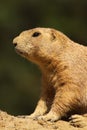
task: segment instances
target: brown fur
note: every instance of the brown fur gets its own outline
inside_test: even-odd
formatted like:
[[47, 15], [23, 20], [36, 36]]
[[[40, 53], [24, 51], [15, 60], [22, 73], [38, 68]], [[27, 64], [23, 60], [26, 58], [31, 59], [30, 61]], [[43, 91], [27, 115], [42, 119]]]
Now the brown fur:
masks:
[[28, 30], [23, 32], [17, 37], [15, 38], [13, 42], [15, 46], [16, 51], [24, 57], [33, 62], [37, 64], [40, 68], [42, 72], [42, 90], [41, 97], [34, 113], [30, 115], [30, 117], [37, 118], [45, 120], [49, 120], [54, 121], [59, 120], [61, 117], [76, 113], [78, 113], [83, 114], [87, 112], [87, 47], [78, 44], [69, 39], [69, 38], [62, 33], [56, 30], [48, 28], [36, 28], [34, 29]]

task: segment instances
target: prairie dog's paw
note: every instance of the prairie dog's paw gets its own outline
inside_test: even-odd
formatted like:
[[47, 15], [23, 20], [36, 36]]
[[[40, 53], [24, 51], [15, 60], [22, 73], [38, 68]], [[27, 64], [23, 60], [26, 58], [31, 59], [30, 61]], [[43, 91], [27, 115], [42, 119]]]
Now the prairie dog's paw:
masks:
[[41, 115], [38, 113], [33, 113], [28, 116], [25, 117], [27, 118], [31, 118], [35, 120]]
[[39, 114], [33, 113], [29, 115], [28, 115], [16, 116], [19, 118], [26, 118], [26, 119], [30, 118], [35, 120], [36, 119], [41, 115]]
[[41, 116], [43, 116], [46, 112], [42, 110], [43, 111], [39, 111], [39, 108], [38, 111], [36, 111], [28, 116], [26, 117], [28, 118], [37, 119]]
[[70, 118], [70, 124], [76, 127], [82, 127], [80, 128], [87, 126], [87, 118], [81, 115], [72, 115]]
[[41, 119], [45, 121], [49, 121], [54, 122], [60, 119], [60, 117], [58, 115], [51, 112], [49, 112], [49, 113], [43, 116], [39, 116], [38, 119]]

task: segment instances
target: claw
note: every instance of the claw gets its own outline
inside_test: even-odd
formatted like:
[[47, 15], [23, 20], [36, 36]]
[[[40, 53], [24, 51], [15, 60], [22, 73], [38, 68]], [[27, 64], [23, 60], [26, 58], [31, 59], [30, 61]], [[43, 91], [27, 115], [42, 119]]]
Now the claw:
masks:
[[75, 126], [76, 127], [81, 127], [81, 128], [86, 126], [86, 122], [87, 120], [84, 119], [86, 118], [81, 115], [72, 115], [69, 119], [71, 120], [69, 121], [71, 125]]
[[49, 113], [43, 116], [39, 116], [38, 119], [41, 120], [54, 122], [58, 120], [59, 120], [59, 116], [55, 114], [51, 113]]

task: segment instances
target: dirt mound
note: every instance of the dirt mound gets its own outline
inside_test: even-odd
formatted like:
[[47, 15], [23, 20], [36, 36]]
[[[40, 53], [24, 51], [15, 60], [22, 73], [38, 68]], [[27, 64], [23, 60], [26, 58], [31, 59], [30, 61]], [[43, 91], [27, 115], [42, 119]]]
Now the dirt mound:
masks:
[[10, 115], [5, 112], [1, 111], [0, 112], [0, 130], [87, 130], [87, 125], [86, 127], [87, 122], [87, 118], [83, 118], [83, 121], [82, 128], [80, 127], [76, 127], [72, 126], [69, 122], [60, 120], [61, 121], [53, 122], [48, 122], [48, 121], [46, 122], [42, 120], [35, 120], [27, 118], [21, 118], [13, 116]]

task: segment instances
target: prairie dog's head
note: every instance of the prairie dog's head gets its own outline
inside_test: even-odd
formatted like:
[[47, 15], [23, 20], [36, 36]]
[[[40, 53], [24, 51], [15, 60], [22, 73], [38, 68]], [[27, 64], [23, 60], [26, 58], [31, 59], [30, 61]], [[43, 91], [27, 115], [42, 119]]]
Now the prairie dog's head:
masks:
[[28, 30], [23, 32], [13, 40], [13, 43], [17, 52], [21, 55], [25, 57], [30, 60], [34, 60], [38, 58], [36, 57], [50, 57], [50, 56], [55, 54], [57, 50], [57, 53], [59, 49], [63, 44], [63, 42], [67, 41], [68, 38], [63, 34], [60, 32], [53, 29], [47, 28], [36, 28], [34, 29]]

